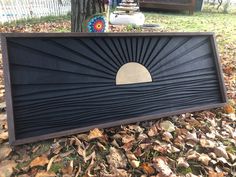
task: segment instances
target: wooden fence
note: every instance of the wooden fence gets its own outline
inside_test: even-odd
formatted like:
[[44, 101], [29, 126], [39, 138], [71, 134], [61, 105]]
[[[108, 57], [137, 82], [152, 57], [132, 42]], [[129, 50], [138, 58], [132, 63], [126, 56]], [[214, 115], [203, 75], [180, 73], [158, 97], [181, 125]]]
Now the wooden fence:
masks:
[[9, 22], [21, 19], [27, 19], [36, 17], [49, 16], [54, 15], [52, 16], [57, 16], [64, 15], [71, 11], [71, 0], [0, 0], [0, 23]]

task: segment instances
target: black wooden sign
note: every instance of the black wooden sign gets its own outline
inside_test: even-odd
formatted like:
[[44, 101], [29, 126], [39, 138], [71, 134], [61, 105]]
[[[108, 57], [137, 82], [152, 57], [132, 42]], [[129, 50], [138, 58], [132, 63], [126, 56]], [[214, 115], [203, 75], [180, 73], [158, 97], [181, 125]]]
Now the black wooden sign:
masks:
[[18, 34], [2, 34], [2, 41], [3, 59], [6, 90], [6, 98], [9, 129], [10, 143], [15, 145], [86, 131], [96, 127], [101, 128], [140, 121], [160, 118], [160, 117], [212, 108], [222, 106], [226, 101], [225, 90], [213, 34], [208, 33], [117, 33], [89, 34], [85, 33], [37, 34]]

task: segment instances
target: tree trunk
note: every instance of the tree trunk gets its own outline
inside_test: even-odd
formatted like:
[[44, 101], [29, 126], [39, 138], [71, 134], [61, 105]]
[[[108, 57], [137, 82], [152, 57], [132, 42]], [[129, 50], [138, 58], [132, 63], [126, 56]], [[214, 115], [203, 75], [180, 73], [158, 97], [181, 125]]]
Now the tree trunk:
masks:
[[71, 6], [72, 8], [71, 13], [72, 11], [71, 18], [71, 31], [74, 32], [83, 32], [83, 28], [82, 25], [85, 20], [89, 17], [93, 15], [98, 13], [102, 13], [105, 11], [105, 7], [106, 1], [104, 0], [71, 0]]

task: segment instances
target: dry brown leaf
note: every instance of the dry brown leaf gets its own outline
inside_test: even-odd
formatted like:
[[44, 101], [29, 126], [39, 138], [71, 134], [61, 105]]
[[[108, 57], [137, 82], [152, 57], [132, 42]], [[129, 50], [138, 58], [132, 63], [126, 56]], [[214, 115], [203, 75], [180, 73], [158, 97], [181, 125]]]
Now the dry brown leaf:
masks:
[[182, 136], [178, 135], [180, 136], [178, 136], [174, 139], [174, 143], [177, 147], [182, 148], [184, 148], [185, 144], [185, 142]]
[[96, 128], [92, 130], [91, 130], [88, 136], [88, 140], [90, 140], [103, 137], [103, 132], [97, 128]]
[[32, 168], [32, 167], [39, 166], [43, 166], [47, 164], [48, 164], [49, 160], [48, 159], [44, 154], [43, 156], [37, 157], [32, 161], [31, 162], [29, 166]]
[[235, 113], [235, 109], [233, 108], [234, 107], [229, 104], [228, 103], [225, 107], [224, 105], [224, 109], [225, 113], [230, 114], [231, 113]]
[[60, 157], [63, 157], [61, 158], [66, 157], [68, 156], [74, 152], [73, 148], [72, 150], [70, 150], [64, 153], [60, 154]]
[[42, 144], [38, 145], [34, 147], [33, 146], [32, 152], [34, 153], [43, 145], [40, 145]]
[[126, 157], [127, 155], [128, 160], [137, 160], [137, 158], [133, 153], [129, 151], [130, 152], [126, 152]]
[[226, 151], [225, 147], [221, 146], [217, 147], [214, 148], [214, 153], [215, 153], [217, 157], [224, 157], [225, 159], [229, 159], [229, 157]]
[[3, 160], [5, 161], [1, 161], [0, 164], [0, 177], [11, 177], [11, 176], [13, 172], [13, 170], [16, 166], [17, 165], [14, 160]]
[[184, 159], [186, 158], [180, 157], [177, 159], [177, 166], [180, 167], [188, 168], [189, 166], [188, 162]]
[[145, 173], [148, 175], [151, 175], [155, 173], [155, 169], [148, 163], [142, 163], [140, 167], [143, 171]]
[[51, 145], [51, 149], [52, 153], [57, 154], [61, 153], [60, 152], [63, 147], [61, 146], [59, 142], [57, 142]]
[[88, 135], [86, 134], [79, 134], [78, 133], [77, 138], [84, 141], [88, 141]]
[[49, 161], [49, 162], [47, 166], [47, 171], [49, 171], [53, 162], [58, 156], [59, 155], [56, 155], [52, 157]]
[[144, 133], [140, 133], [137, 139], [138, 140], [143, 140], [148, 138], [148, 136]]
[[157, 157], [153, 158], [153, 160], [155, 167], [157, 170], [158, 171], [165, 176], [172, 176], [170, 175], [174, 176], [174, 174], [168, 165], [167, 160], [165, 157]]
[[138, 168], [140, 164], [140, 160], [139, 162], [137, 158], [132, 152], [127, 152], [126, 155], [128, 159], [129, 162], [133, 168]]
[[85, 157], [85, 162], [89, 161], [91, 159], [95, 159], [96, 155], [95, 151], [93, 152], [89, 155]]
[[195, 131], [191, 133], [189, 132], [187, 132], [186, 136], [186, 140], [190, 140], [196, 142], [196, 144], [199, 140], [197, 137], [197, 135]]
[[144, 131], [143, 127], [142, 129], [139, 125], [128, 125], [128, 128], [135, 131], [135, 132], [142, 133]]
[[85, 173], [84, 177], [96, 177], [96, 176], [91, 174], [91, 170], [94, 166], [94, 161], [95, 163], [94, 158], [96, 157], [92, 157], [91, 161], [85, 172]]
[[125, 144], [130, 143], [130, 142], [135, 140], [135, 139], [134, 135], [126, 135], [122, 137], [122, 142]]
[[106, 148], [102, 143], [98, 142], [97, 141], [97, 145], [100, 149], [105, 151], [106, 149]]
[[75, 177], [78, 177], [81, 173], [81, 166], [82, 165], [78, 164], [78, 169], [75, 175]]
[[140, 165], [140, 161], [136, 160], [130, 160], [129, 162], [133, 168], [138, 168]]
[[202, 153], [202, 155], [201, 153], [198, 159], [198, 161], [202, 162], [204, 165], [208, 166], [209, 162], [211, 159], [207, 154]]
[[160, 123], [160, 128], [165, 131], [170, 132], [176, 131], [175, 130], [175, 126], [172, 122], [168, 121], [164, 121]]
[[73, 160], [71, 160], [70, 163], [67, 164], [66, 167], [62, 168], [62, 172], [65, 176], [65, 174], [70, 175], [72, 175], [73, 169]]
[[0, 161], [1, 161], [7, 157], [12, 151], [11, 147], [9, 145], [5, 144], [4, 144], [0, 146]]
[[157, 135], [159, 131], [158, 126], [158, 124], [153, 124], [148, 131], [148, 136], [152, 137]]
[[19, 175], [18, 177], [31, 177], [27, 174], [21, 174], [23, 175]]
[[168, 148], [166, 145], [154, 145], [153, 150], [157, 151], [158, 152], [162, 153], [162, 154], [167, 152]]
[[200, 154], [198, 152], [191, 149], [191, 150], [188, 151], [186, 156], [188, 160], [194, 160], [199, 158], [200, 156]]
[[[133, 142], [132, 141], [128, 143], [127, 143], [122, 146], [122, 150], [123, 149], [126, 151], [130, 151], [131, 150], [133, 146]], [[119, 146], [118, 145], [118, 147], [119, 147]]]
[[122, 169], [115, 169], [114, 172], [115, 172], [114, 175], [110, 176], [113, 177], [114, 177], [115, 174], [115, 177], [131, 177], [126, 170]]
[[122, 152], [122, 151], [117, 149], [113, 147], [112, 148], [111, 146], [109, 155], [107, 155], [107, 161], [110, 166], [111, 169], [116, 168], [125, 168], [127, 164], [127, 160], [125, 156]]
[[229, 157], [233, 163], [236, 159], [236, 155], [232, 153], [228, 152]]
[[36, 176], [34, 177], [56, 177], [56, 174], [54, 172], [40, 171], [36, 174]]
[[169, 142], [171, 142], [171, 141], [173, 138], [172, 134], [169, 132], [164, 132], [162, 135], [162, 140]]
[[9, 139], [8, 138], [8, 132], [1, 132], [0, 135], [0, 139], [5, 140]]
[[152, 146], [152, 143], [143, 143], [138, 146], [142, 149], [145, 149]]
[[210, 140], [205, 139], [201, 138], [203, 139], [200, 139], [200, 145], [205, 148], [214, 148], [215, 146], [215, 142]]
[[225, 177], [224, 172], [215, 172], [211, 170], [210, 169], [208, 176], [209, 177], [224, 177], [224, 175]]

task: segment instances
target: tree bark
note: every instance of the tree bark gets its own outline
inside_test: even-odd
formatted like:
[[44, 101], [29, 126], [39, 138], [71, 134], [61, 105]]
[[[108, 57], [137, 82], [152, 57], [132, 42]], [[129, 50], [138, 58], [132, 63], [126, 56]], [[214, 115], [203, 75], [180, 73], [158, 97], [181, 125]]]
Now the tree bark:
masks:
[[71, 0], [71, 9], [72, 7], [71, 13], [72, 11], [71, 18], [71, 31], [74, 32], [83, 32], [83, 28], [82, 25], [85, 20], [89, 17], [95, 14], [104, 12], [105, 10], [105, 5], [106, 1], [102, 0]]

